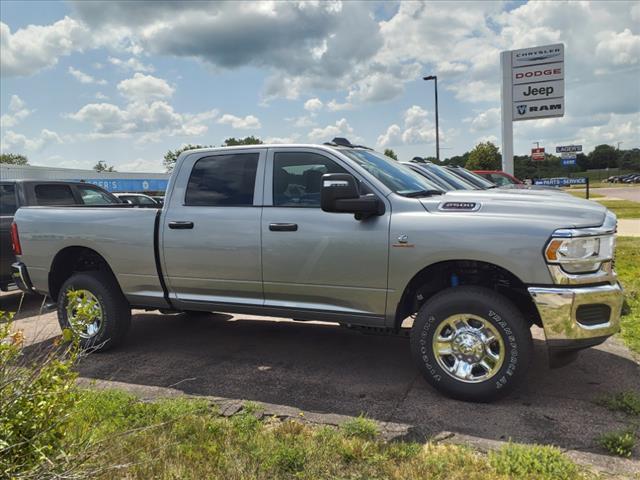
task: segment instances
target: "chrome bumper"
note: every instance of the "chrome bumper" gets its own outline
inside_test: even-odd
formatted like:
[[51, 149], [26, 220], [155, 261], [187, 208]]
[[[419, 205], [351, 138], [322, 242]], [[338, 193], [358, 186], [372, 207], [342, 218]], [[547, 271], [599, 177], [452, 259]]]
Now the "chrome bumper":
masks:
[[567, 288], [552, 288], [532, 287], [528, 288], [541, 318], [547, 342], [550, 348], [577, 349], [599, 344], [620, 330], [620, 318], [623, 301], [623, 291], [618, 283], [600, 286]]
[[12, 276], [13, 280], [20, 290], [26, 293], [34, 293], [35, 291], [32, 284], [28, 274], [26, 266], [21, 262], [17, 262], [12, 264], [11, 268], [12, 272]]

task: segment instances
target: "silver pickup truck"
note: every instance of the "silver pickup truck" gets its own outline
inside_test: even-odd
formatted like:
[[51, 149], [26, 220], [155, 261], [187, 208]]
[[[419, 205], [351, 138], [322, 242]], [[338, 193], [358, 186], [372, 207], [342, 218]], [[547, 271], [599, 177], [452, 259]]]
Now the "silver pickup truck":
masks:
[[[379, 333], [409, 334], [411, 351], [417, 366], [429, 383], [451, 397], [486, 402], [507, 393], [527, 372], [532, 351], [531, 325], [542, 326], [554, 365], [568, 362], [579, 349], [599, 344], [618, 330], [623, 295], [613, 268], [616, 218], [600, 204], [557, 194], [492, 190], [442, 191], [411, 169], [367, 148], [330, 143], [322, 145], [264, 145], [191, 150], [180, 155], [170, 182], [162, 210], [119, 207], [30, 207], [18, 209], [11, 232], [18, 261], [13, 267], [14, 277], [23, 290], [44, 293], [57, 300], [60, 325], [77, 331], [84, 345], [107, 349], [122, 343], [130, 324], [132, 308], [168, 311], [222, 311], [328, 322]], [[66, 293], [75, 289], [95, 307], [88, 321]]]

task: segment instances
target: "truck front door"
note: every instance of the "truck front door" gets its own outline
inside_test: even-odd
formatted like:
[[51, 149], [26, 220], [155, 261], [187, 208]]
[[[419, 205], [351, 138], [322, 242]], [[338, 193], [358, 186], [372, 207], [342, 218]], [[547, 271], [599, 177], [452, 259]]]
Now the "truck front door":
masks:
[[266, 149], [248, 149], [221, 152], [195, 153], [185, 158], [176, 174], [175, 183], [162, 216], [162, 251], [164, 271], [172, 298], [178, 308], [189, 309], [202, 309], [204, 305], [220, 303], [263, 304], [260, 240], [260, 223], [263, 179]]
[[327, 213], [320, 209], [320, 191], [322, 175], [326, 173], [352, 173], [341, 159], [309, 149], [294, 150], [283, 148], [269, 150], [265, 182], [265, 205], [262, 217], [262, 254], [265, 306], [329, 312], [340, 315], [348, 314], [365, 316], [382, 322], [385, 310], [387, 285], [388, 243], [390, 212], [362, 221], [355, 220], [352, 214]]

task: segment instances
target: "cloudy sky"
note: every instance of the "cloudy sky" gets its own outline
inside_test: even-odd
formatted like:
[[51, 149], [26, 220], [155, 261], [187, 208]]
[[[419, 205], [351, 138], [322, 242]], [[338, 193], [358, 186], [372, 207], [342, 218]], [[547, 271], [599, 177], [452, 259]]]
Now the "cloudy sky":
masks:
[[563, 118], [515, 123], [515, 153], [525, 154], [537, 140], [551, 151], [556, 144], [581, 143], [588, 149], [596, 144], [623, 142], [622, 148], [640, 147], [640, 2], [361, 2], [138, 2], [131, 1], [3, 2], [0, 10], [2, 151], [27, 154], [32, 164], [90, 168], [100, 159], [120, 170], [161, 171], [163, 153], [186, 143], [219, 144], [228, 136], [256, 135], [269, 142], [323, 142], [339, 135], [380, 149], [392, 148], [403, 157], [435, 155], [433, 85], [422, 80], [423, 75], [438, 74], [442, 158], [462, 153], [483, 139], [500, 143], [500, 84], [499, 53], [503, 50], [564, 42], [566, 60], [566, 112]]

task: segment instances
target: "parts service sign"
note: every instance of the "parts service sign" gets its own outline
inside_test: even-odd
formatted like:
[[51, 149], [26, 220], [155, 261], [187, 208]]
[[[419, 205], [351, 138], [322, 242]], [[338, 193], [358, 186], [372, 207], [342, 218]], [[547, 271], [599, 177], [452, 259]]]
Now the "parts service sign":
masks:
[[560, 117], [564, 115], [564, 44], [559, 44], [543, 46], [511, 51], [513, 121], [541, 118]]

